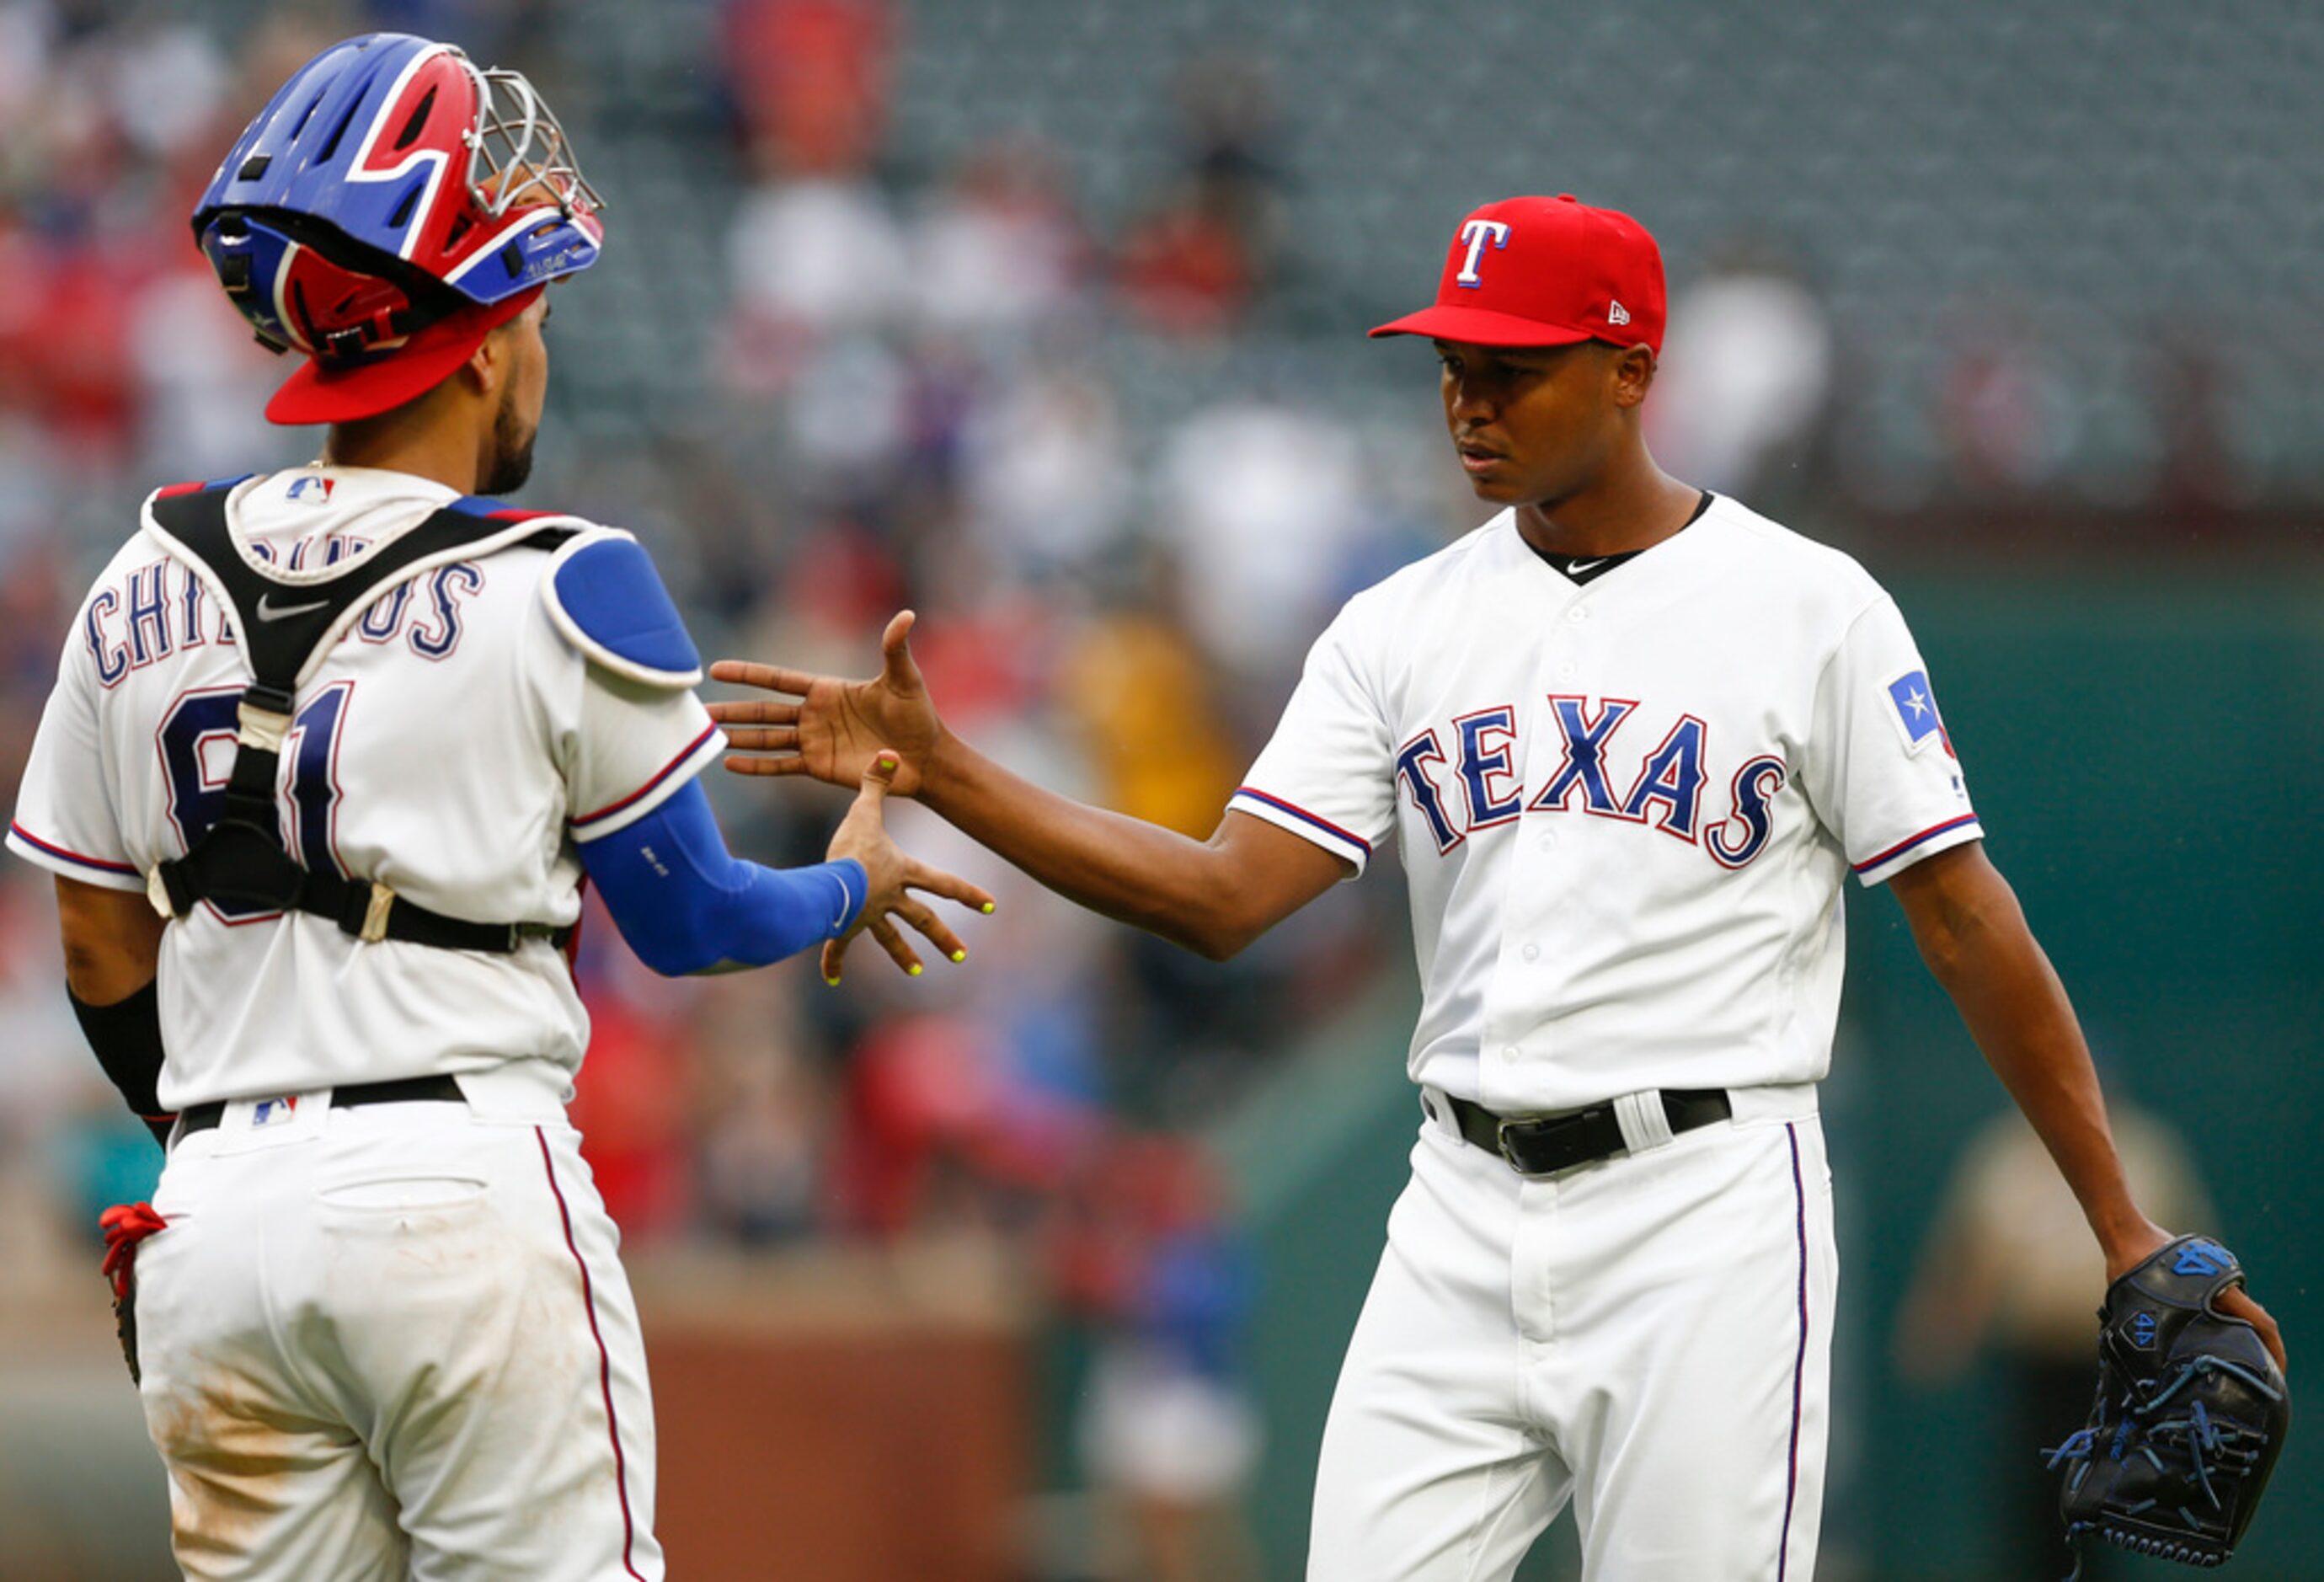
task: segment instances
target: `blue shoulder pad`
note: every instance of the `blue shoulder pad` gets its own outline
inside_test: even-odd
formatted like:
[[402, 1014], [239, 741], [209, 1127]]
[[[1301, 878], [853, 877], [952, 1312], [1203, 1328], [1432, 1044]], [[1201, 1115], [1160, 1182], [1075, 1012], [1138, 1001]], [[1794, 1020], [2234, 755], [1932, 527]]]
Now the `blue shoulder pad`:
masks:
[[696, 686], [703, 678], [700, 657], [646, 550], [628, 536], [594, 536], [578, 540], [559, 552], [541, 587], [549, 612], [558, 631], [591, 661], [617, 674], [648, 685], [674, 689]]

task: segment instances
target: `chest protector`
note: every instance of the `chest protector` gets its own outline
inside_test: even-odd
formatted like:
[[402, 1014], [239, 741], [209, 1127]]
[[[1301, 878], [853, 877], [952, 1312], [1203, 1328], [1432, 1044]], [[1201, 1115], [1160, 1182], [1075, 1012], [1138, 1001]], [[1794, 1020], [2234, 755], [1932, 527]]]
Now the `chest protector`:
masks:
[[300, 911], [330, 919], [346, 934], [367, 942], [389, 939], [453, 949], [512, 954], [530, 938], [562, 946], [571, 929], [534, 922], [487, 922], [451, 917], [418, 905], [380, 883], [301, 867], [282, 841], [276, 798], [281, 753], [296, 711], [296, 692], [362, 611], [395, 586], [438, 566], [520, 546], [553, 549], [584, 530], [578, 523], [546, 521], [527, 513], [439, 510], [390, 543], [364, 552], [334, 575], [285, 578], [246, 559], [231, 537], [226, 507], [231, 484], [161, 491], [148, 506], [148, 531], [222, 601], [254, 677], [239, 698], [235, 754], [221, 817], [178, 859], [162, 861], [148, 877], [148, 894], [164, 919], [180, 919], [204, 900], [272, 911]]

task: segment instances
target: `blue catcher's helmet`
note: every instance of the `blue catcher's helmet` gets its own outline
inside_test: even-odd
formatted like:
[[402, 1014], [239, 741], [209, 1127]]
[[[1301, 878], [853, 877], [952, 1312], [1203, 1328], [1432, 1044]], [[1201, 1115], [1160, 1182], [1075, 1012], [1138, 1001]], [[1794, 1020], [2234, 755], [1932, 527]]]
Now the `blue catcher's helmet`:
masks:
[[195, 239], [260, 340], [276, 351], [299, 350], [312, 358], [271, 402], [267, 415], [283, 422], [340, 421], [388, 410], [447, 377], [490, 328], [520, 312], [548, 282], [594, 264], [603, 242], [602, 202], [579, 171], [561, 127], [525, 77], [512, 71], [477, 69], [456, 46], [384, 32], [347, 40], [323, 51], [291, 78], [239, 137], [195, 208]]

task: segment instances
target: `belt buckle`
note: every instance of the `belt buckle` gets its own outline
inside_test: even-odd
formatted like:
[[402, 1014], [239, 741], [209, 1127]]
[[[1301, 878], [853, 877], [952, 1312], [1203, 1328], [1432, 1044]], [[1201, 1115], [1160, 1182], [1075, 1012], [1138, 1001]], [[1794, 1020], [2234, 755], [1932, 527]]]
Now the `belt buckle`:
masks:
[[1513, 1128], [1526, 1127], [1530, 1134], [1537, 1132], [1543, 1124], [1544, 1117], [1499, 1117], [1495, 1134], [1498, 1152], [1513, 1172], [1526, 1180], [1542, 1180], [1557, 1172], [1554, 1170], [1536, 1170], [1529, 1169], [1520, 1160], [1512, 1146], [1511, 1138]]

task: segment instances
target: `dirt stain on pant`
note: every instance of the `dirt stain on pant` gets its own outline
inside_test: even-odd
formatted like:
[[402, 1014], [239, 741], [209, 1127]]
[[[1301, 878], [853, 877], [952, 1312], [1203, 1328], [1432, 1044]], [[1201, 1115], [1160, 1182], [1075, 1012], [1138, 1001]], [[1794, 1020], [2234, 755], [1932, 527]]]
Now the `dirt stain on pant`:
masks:
[[200, 1576], [212, 1565], [231, 1569], [274, 1550], [297, 1514], [291, 1495], [295, 1485], [311, 1482], [335, 1455], [362, 1457], [352, 1434], [337, 1445], [325, 1425], [285, 1417], [249, 1379], [196, 1355], [179, 1359], [170, 1376], [148, 1383], [148, 1429], [170, 1474], [174, 1543], [180, 1565]]

